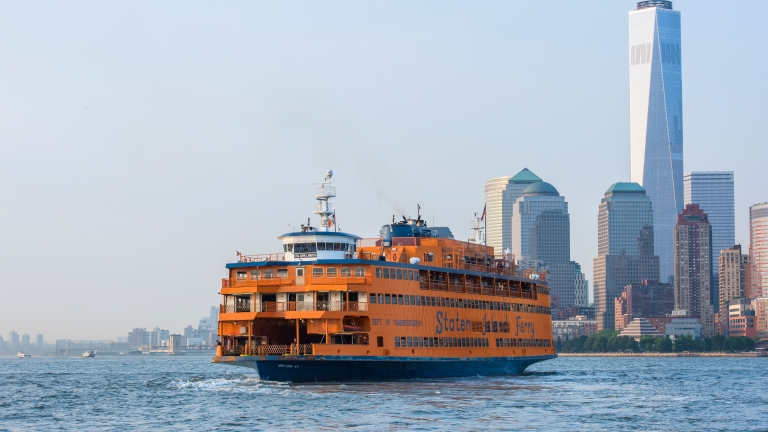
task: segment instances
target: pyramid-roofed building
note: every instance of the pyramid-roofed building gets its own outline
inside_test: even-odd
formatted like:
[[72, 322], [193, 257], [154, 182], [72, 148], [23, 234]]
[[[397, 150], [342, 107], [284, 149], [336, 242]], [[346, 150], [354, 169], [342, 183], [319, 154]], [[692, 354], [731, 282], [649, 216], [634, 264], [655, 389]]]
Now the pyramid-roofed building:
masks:
[[633, 338], [638, 341], [645, 335], [658, 336], [662, 336], [653, 325], [644, 318], [635, 318], [622, 330], [619, 336], [628, 336]]

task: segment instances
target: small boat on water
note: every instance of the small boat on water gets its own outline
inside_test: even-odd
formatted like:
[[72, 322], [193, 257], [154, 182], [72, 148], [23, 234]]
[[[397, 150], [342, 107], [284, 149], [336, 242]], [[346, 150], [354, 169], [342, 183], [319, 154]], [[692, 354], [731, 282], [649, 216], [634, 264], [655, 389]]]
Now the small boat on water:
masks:
[[23, 353], [25, 352], [21, 351], [16, 354], [17, 358], [31, 358], [32, 356], [31, 354]]
[[82, 354], [82, 357], [86, 358], [91, 357], [95, 357], [95, 352], [93, 351], [87, 351]]

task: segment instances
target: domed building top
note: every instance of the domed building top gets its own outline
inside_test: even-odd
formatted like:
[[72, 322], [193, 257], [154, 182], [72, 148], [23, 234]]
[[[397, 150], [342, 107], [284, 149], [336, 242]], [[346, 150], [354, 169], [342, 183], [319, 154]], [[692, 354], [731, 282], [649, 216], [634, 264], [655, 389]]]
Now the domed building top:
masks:
[[524, 183], [539, 182], [543, 180], [540, 178], [527, 168], [524, 169], [517, 173], [516, 175], [509, 179], [509, 182], [514, 183]]
[[548, 183], [543, 181], [539, 181], [530, 185], [523, 190], [523, 195], [538, 195], [559, 196], [559, 193], [555, 187]]
[[617, 182], [612, 185], [605, 193], [606, 196], [615, 193], [628, 193], [639, 194], [637, 193], [645, 194], [646, 192], [644, 188], [635, 182]]

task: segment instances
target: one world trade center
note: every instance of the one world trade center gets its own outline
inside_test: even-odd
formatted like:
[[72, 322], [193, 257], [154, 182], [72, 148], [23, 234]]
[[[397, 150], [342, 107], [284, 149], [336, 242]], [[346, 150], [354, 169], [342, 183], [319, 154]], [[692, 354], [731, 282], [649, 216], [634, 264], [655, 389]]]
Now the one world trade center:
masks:
[[674, 250], [673, 237], [677, 214], [681, 212], [684, 204], [683, 187], [683, 141], [680, 12], [672, 9], [672, 2], [663, 0], [639, 1], [636, 11], [629, 12], [630, 101], [631, 181], [641, 184], [651, 199], [653, 209], [655, 254], [659, 256], [661, 282], [667, 282], [674, 272]]

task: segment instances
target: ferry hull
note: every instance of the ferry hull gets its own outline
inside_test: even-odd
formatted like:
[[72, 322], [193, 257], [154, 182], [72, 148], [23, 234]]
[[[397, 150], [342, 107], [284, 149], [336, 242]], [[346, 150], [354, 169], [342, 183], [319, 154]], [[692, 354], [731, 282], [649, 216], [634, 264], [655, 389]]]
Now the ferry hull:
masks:
[[367, 381], [488, 376], [518, 375], [532, 364], [557, 357], [557, 355], [540, 356], [512, 357], [443, 358], [404, 357], [400, 358], [384, 357], [374, 357], [336, 356], [332, 357], [316, 356], [254, 356], [218, 357], [213, 361], [254, 368], [262, 380], [297, 383], [308, 382]]

